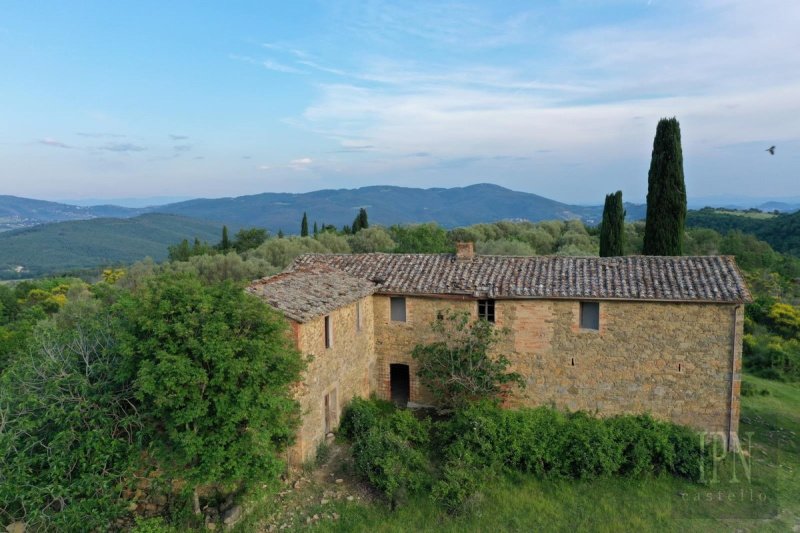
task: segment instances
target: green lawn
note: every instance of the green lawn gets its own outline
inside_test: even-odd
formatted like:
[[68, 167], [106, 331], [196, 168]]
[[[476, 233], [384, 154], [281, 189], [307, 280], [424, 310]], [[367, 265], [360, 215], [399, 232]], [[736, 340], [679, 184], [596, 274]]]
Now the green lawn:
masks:
[[[347, 532], [358, 531], [383, 532], [432, 531], [453, 532], [478, 531], [731, 531], [800, 531], [800, 428], [800, 387], [746, 376], [746, 380], [756, 391], [767, 390], [769, 395], [758, 394], [742, 398], [741, 435], [752, 432], [752, 472], [749, 484], [744, 478], [741, 464], [737, 464], [737, 483], [731, 483], [731, 461], [725, 461], [718, 474], [719, 483], [712, 485], [693, 484], [669, 477], [635, 480], [614, 478], [586, 482], [548, 481], [535, 479], [529, 476], [502, 477], [488, 484], [465, 515], [451, 518], [439, 511], [427, 497], [416, 498], [394, 512], [381, 503], [336, 500], [321, 505], [313, 495], [297, 514], [299, 519], [292, 528]], [[248, 531], [256, 529], [266, 530], [265, 513], [256, 512], [244, 525]], [[302, 516], [329, 516], [336, 512], [338, 520], [321, 519], [306, 527]], [[761, 493], [767, 498], [766, 504], [758, 500]]]

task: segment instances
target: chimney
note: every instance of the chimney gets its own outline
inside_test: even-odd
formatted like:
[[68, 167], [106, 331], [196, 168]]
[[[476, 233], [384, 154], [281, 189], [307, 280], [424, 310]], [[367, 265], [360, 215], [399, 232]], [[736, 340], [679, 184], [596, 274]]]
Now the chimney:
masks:
[[473, 259], [475, 255], [473, 242], [457, 242], [456, 245], [456, 256], [457, 260], [462, 261], [469, 260]]

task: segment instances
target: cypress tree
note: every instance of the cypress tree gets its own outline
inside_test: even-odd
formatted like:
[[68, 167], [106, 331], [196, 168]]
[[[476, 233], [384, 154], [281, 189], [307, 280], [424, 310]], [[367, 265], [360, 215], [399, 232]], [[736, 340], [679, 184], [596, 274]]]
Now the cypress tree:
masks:
[[301, 223], [301, 231], [300, 233], [301, 237], [307, 237], [309, 234], [309, 232], [307, 214], [304, 211], [303, 217]]
[[313, 235], [315, 238], [318, 234], [318, 226], [316, 220], [313, 225]]
[[674, 117], [670, 119], [663, 118], [659, 121], [654, 141], [648, 180], [647, 209], [643, 251], [645, 255], [681, 256], [687, 205], [686, 200], [680, 130], [679, 122]]
[[600, 256], [605, 257], [620, 256], [624, 255], [624, 224], [625, 212], [624, 210], [621, 190], [615, 193], [606, 195], [602, 221], [600, 229]]
[[225, 224], [222, 229], [222, 237], [220, 242], [219, 247], [222, 252], [227, 252], [231, 247], [228, 235], [228, 229]]
[[369, 226], [368, 217], [367, 212], [365, 208], [361, 208], [359, 212], [359, 225], [360, 229], [367, 229]]
[[282, 229], [279, 228], [277, 235], [278, 238], [281, 239], [284, 237], [284, 232], [283, 234]]

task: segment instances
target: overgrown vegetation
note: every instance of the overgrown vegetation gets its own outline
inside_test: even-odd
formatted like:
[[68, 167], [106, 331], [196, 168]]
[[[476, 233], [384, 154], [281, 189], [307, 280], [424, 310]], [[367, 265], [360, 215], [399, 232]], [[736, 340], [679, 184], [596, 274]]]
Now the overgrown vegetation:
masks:
[[0, 523], [23, 521], [30, 530], [81, 531], [122, 527], [145, 495], [139, 489], [160, 493], [176, 510], [190, 502], [188, 494], [195, 493], [195, 510], [202, 504], [195, 488], [205, 486], [205, 504], [240, 492], [253, 482], [270, 483], [282, 469], [281, 452], [292, 439], [299, 414], [288, 385], [297, 381], [303, 363], [286, 333], [283, 319], [259, 300], [245, 294], [240, 285], [229, 281], [205, 283], [194, 273], [138, 271], [133, 278], [110, 269], [102, 282], [92, 285], [71, 278], [0, 286]]
[[584, 480], [615, 476], [633, 477], [670, 475], [698, 482], [703, 468], [708, 466], [710, 457], [699, 435], [685, 427], [655, 420], [646, 415], [599, 419], [582, 412], [563, 413], [548, 407], [509, 410], [487, 401], [470, 403], [455, 411], [452, 417], [435, 421], [415, 418], [409, 411], [396, 409], [383, 401], [355, 399], [343, 416], [342, 434], [352, 441], [356, 469], [360, 476], [383, 494], [393, 508], [413, 495], [427, 494], [442, 507], [454, 513], [464, 510], [485, 481], [499, 476], [523, 473], [542, 479], [567, 479]]
[[487, 399], [499, 402], [502, 396], [513, 386], [524, 387], [524, 380], [519, 373], [509, 371], [510, 361], [505, 355], [491, 353], [507, 333], [485, 320], [472, 321], [469, 312], [440, 311], [440, 317], [430, 327], [438, 340], [428, 344], [419, 344], [412, 350], [412, 357], [416, 360], [419, 380], [433, 396], [437, 405], [447, 409], [461, 408], [478, 399]]

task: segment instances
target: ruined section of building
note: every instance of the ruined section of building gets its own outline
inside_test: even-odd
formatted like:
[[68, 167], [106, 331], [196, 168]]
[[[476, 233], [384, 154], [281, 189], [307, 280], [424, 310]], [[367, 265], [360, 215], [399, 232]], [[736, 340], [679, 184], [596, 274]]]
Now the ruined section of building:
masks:
[[444, 309], [462, 310], [510, 331], [500, 350], [512, 361], [513, 370], [522, 374], [528, 385], [507, 400], [509, 407], [547, 405], [605, 415], [648, 412], [654, 416], [708, 431], [725, 432], [731, 443], [738, 429], [743, 317], [743, 304], [752, 300], [732, 257], [516, 257], [475, 255], [471, 243], [459, 244], [457, 254], [386, 254], [308, 255], [299, 257], [285, 273], [255, 282], [248, 288], [284, 314], [291, 323], [299, 350], [314, 357], [296, 391], [305, 416], [290, 460], [295, 463], [311, 458], [327, 433], [337, 426], [342, 407], [354, 396], [376, 395], [403, 404], [429, 404], [432, 398], [419, 383], [411, 353], [415, 345], [433, 340], [430, 325]]

